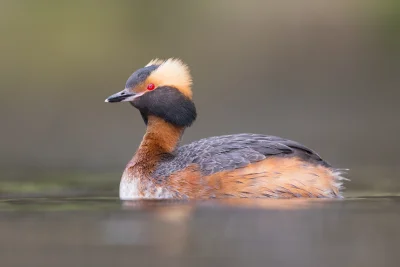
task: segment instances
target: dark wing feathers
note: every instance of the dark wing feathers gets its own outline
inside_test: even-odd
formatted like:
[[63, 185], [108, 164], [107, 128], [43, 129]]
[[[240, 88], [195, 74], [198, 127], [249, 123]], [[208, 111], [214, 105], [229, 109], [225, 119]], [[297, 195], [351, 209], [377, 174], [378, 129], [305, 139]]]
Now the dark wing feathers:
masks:
[[265, 156], [249, 148], [243, 148], [241, 149], [234, 149], [226, 153], [222, 153], [216, 154], [211, 157], [206, 157], [196, 160], [195, 163], [199, 164], [201, 170], [204, 175], [206, 175], [225, 170], [238, 168], [243, 167], [253, 162], [256, 162], [265, 159]]
[[179, 147], [175, 152], [175, 157], [161, 161], [153, 176], [160, 177], [168, 176], [173, 172], [181, 170], [191, 164], [198, 164], [202, 173], [206, 175], [221, 171], [234, 169], [242, 167], [254, 162], [260, 161], [270, 156], [296, 156], [308, 161], [327, 166], [330, 165], [322, 160], [316, 153], [304, 146], [296, 142], [278, 137], [255, 134], [239, 134], [233, 135], [218, 136], [199, 140], [189, 144]]

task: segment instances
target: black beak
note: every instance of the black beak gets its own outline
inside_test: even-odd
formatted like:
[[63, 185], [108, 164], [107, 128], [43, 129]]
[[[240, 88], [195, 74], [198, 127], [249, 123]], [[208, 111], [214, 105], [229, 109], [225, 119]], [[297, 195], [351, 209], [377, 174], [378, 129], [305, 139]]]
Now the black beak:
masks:
[[112, 95], [108, 97], [105, 101], [106, 102], [114, 103], [115, 102], [131, 101], [136, 94], [133, 93], [128, 91], [127, 89], [122, 90], [122, 91]]

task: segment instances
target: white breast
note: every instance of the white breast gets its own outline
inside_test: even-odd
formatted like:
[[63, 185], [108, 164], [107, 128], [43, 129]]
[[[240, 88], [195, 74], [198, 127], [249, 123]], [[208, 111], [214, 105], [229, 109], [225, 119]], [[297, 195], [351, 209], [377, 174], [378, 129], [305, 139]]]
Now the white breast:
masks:
[[[128, 178], [123, 176], [121, 180], [120, 185], [119, 196], [121, 200], [126, 200], [149, 199], [162, 199], [173, 198], [173, 194], [168, 190], [159, 186], [156, 186], [155, 184], [148, 181], [144, 181], [133, 177]], [[144, 189], [141, 193], [139, 190], [139, 186]]]
[[121, 180], [120, 185], [119, 192], [119, 196], [121, 200], [132, 200], [141, 198], [139, 194], [139, 190], [138, 187], [139, 183], [138, 181], [140, 180], [136, 179], [137, 178], [127, 180], [127, 179], [123, 177]]

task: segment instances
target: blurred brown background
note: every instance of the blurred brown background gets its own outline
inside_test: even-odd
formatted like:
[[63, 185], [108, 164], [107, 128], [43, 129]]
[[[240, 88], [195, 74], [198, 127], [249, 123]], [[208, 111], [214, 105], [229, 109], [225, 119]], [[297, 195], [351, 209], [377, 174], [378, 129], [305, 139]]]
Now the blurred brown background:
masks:
[[139, 113], [128, 104], [104, 104], [105, 97], [122, 89], [130, 74], [154, 58], [179, 57], [190, 65], [194, 79], [194, 98], [199, 114], [197, 122], [187, 131], [183, 141], [187, 142], [209, 136], [233, 133], [250, 132], [277, 135], [301, 142], [317, 151], [334, 166], [351, 169], [348, 189], [378, 192], [400, 192], [399, 142], [400, 52], [400, 6], [397, 0], [357, 1], [353, 0], [241, 1], [217, 0], [197, 1], [0, 1], [0, 119], [1, 123], [0, 164], [2, 188], [14, 188], [9, 184], [19, 181], [18, 190], [24, 183], [32, 185], [46, 176], [55, 184], [65, 183], [71, 176], [78, 180], [107, 181], [105, 189], [116, 190], [121, 171], [136, 149], [145, 130]]

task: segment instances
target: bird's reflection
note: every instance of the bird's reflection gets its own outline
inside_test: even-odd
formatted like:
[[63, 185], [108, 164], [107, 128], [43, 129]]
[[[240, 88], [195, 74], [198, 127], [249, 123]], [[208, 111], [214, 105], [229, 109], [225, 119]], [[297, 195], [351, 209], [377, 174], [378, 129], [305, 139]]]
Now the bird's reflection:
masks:
[[229, 207], [261, 209], [300, 209], [309, 207], [311, 205], [319, 205], [333, 200], [319, 199], [306, 199], [302, 198], [296, 199], [286, 199], [240, 198], [226, 198], [222, 199], [202, 200], [188, 200], [184, 201], [180, 200], [144, 200], [122, 201], [122, 208], [126, 210], [142, 210], [155, 211], [153, 212], [164, 214], [169, 211], [176, 214], [176, 210], [191, 211], [205, 206], [218, 208]]

